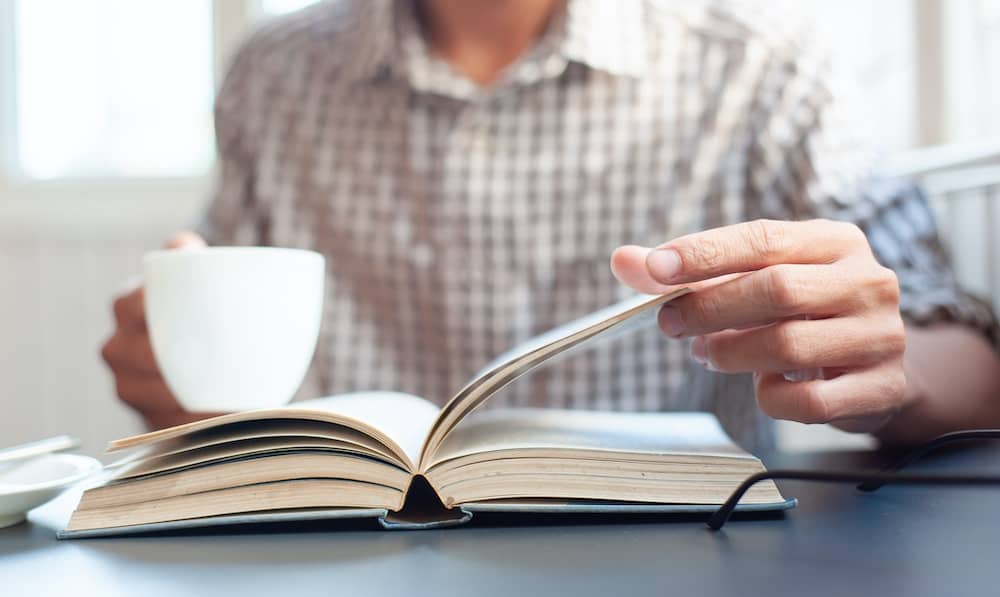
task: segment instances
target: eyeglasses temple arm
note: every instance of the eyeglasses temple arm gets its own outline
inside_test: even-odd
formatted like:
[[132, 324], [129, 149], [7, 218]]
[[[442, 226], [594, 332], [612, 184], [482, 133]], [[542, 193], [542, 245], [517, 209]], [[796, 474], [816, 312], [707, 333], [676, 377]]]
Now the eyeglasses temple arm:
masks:
[[885, 484], [884, 474], [898, 471], [931, 452], [947, 444], [959, 441], [965, 441], [977, 439], [1000, 439], [1000, 429], [985, 429], [981, 430], [970, 430], [953, 432], [941, 435], [911, 450], [897, 461], [884, 468], [878, 473], [856, 485], [858, 490], [866, 492], [875, 491]]
[[836, 472], [785, 470], [778, 469], [754, 474], [742, 482], [722, 505], [711, 515], [706, 524], [711, 530], [719, 530], [729, 519], [741, 499], [752, 486], [761, 481], [778, 479], [831, 482], [862, 482], [870, 480], [877, 481], [880, 485], [888, 483], [910, 485], [968, 485], [972, 486], [993, 485], [1000, 485], [1000, 476], [940, 475], [869, 472]]

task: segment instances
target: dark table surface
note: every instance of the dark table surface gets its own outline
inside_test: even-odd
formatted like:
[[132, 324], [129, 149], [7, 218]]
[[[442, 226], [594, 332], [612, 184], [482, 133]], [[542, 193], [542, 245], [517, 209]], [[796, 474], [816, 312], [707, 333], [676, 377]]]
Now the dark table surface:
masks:
[[[60, 541], [54, 535], [76, 502], [72, 493], [32, 513], [30, 523], [0, 530], [0, 595], [136, 595], [229, 593], [278, 597], [287, 594], [440, 595], [498, 594], [623, 595], [642, 594], [731, 595], [1000, 595], [1000, 488], [886, 487], [874, 494], [860, 494], [850, 486], [780, 482], [785, 495], [799, 498], [799, 506], [781, 518], [733, 520], [721, 533], [711, 532], [698, 520], [556, 523], [523, 525], [481, 520], [466, 527], [425, 531], [404, 531], [267, 528], [247, 532]], [[913, 471], [1000, 473], [1000, 442], [973, 445], [940, 453], [914, 466]], [[870, 453], [833, 453], [808, 455], [775, 454], [764, 458], [769, 467], [849, 469], [879, 465], [887, 455]]]

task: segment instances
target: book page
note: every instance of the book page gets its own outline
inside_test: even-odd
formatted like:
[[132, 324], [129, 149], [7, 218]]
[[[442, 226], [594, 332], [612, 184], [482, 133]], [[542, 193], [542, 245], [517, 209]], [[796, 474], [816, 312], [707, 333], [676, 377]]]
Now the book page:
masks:
[[387, 461], [384, 453], [361, 446], [355, 443], [326, 438], [302, 436], [281, 436], [245, 439], [140, 459], [119, 468], [108, 483], [113, 483], [138, 477], [177, 471], [205, 465], [258, 456], [270, 456], [278, 453], [301, 452], [305, 451], [312, 452], [345, 453], [356, 454], [388, 462], [395, 462], [395, 458]]
[[407, 469], [414, 470], [423, 442], [438, 414], [439, 408], [429, 401], [412, 395], [394, 392], [356, 392], [298, 402], [284, 408], [257, 410], [233, 413], [115, 441], [109, 444], [108, 451], [112, 451], [147, 445], [177, 438], [228, 424], [281, 419], [296, 419], [323, 422], [356, 430], [376, 440], [387, 448]]
[[713, 414], [696, 412], [652, 413], [632, 413], [554, 409], [507, 409], [478, 413], [469, 418], [445, 437], [435, 455], [434, 464], [454, 458], [500, 450], [539, 449], [625, 452], [637, 454], [677, 454], [753, 458], [729, 439]]
[[562, 325], [531, 339], [499, 356], [476, 375], [474, 379], [444, 406], [430, 431], [420, 457], [419, 468], [423, 472], [442, 440], [460, 421], [500, 389], [527, 372], [556, 356], [580, 347], [597, 338], [609, 341], [633, 331], [655, 325], [659, 307], [674, 299], [692, 292], [687, 287], [659, 296], [639, 295]]
[[[332, 426], [328, 423], [297, 419], [272, 419], [263, 424], [258, 421], [212, 428], [173, 439], [160, 441], [143, 454], [143, 458], [162, 458], [180, 454], [191, 453], [208, 448], [226, 446], [228, 450], [251, 441], [270, 440], [295, 445], [306, 439], [329, 440], [351, 444], [362, 451], [373, 451], [379, 455], [390, 456], [384, 446], [369, 436], [354, 430], [340, 426]], [[109, 465], [104, 468], [109, 468], [115, 465]]]
[[414, 464], [419, 460], [423, 442], [439, 413], [440, 409], [437, 405], [425, 399], [405, 393], [384, 391], [368, 391], [351, 393], [299, 402], [291, 406], [321, 410], [342, 415], [363, 422], [380, 431], [396, 442]]

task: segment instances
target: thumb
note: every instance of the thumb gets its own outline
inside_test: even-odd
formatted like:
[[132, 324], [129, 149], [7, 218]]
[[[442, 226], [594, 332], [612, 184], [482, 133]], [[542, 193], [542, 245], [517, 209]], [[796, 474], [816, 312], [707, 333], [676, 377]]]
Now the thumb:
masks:
[[651, 277], [645, 264], [650, 248], [632, 245], [627, 245], [618, 248], [613, 252], [611, 260], [611, 269], [614, 276], [622, 283], [636, 291], [647, 294], [662, 294], [680, 287], [662, 284]]
[[186, 231], [175, 235], [166, 243], [165, 248], [170, 249], [197, 249], [206, 247], [206, 243], [197, 233]]
[[740, 273], [722, 275], [709, 279], [686, 284], [665, 285], [657, 281], [652, 277], [646, 264], [646, 260], [652, 249], [633, 245], [626, 245], [616, 249], [612, 254], [611, 267], [613, 275], [622, 283], [636, 291], [647, 294], [662, 294], [682, 288], [688, 288], [695, 291], [718, 285], [748, 274]]

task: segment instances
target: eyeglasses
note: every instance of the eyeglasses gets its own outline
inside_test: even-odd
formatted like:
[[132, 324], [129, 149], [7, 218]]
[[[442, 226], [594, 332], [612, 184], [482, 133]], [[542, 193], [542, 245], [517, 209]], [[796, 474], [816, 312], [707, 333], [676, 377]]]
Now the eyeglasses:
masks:
[[872, 492], [886, 484], [913, 485], [948, 485], [979, 486], [1000, 485], [1000, 476], [979, 475], [925, 474], [911, 474], [897, 472], [920, 458], [945, 445], [967, 440], [1000, 439], [1000, 429], [986, 429], [954, 432], [942, 435], [917, 447], [895, 462], [879, 471], [866, 471], [846, 472], [778, 469], [758, 473], [747, 478], [737, 487], [726, 501], [712, 515], [706, 523], [711, 530], [719, 530], [729, 519], [740, 500], [753, 485], [763, 480], [791, 480], [858, 483], [857, 489], [864, 492]]

